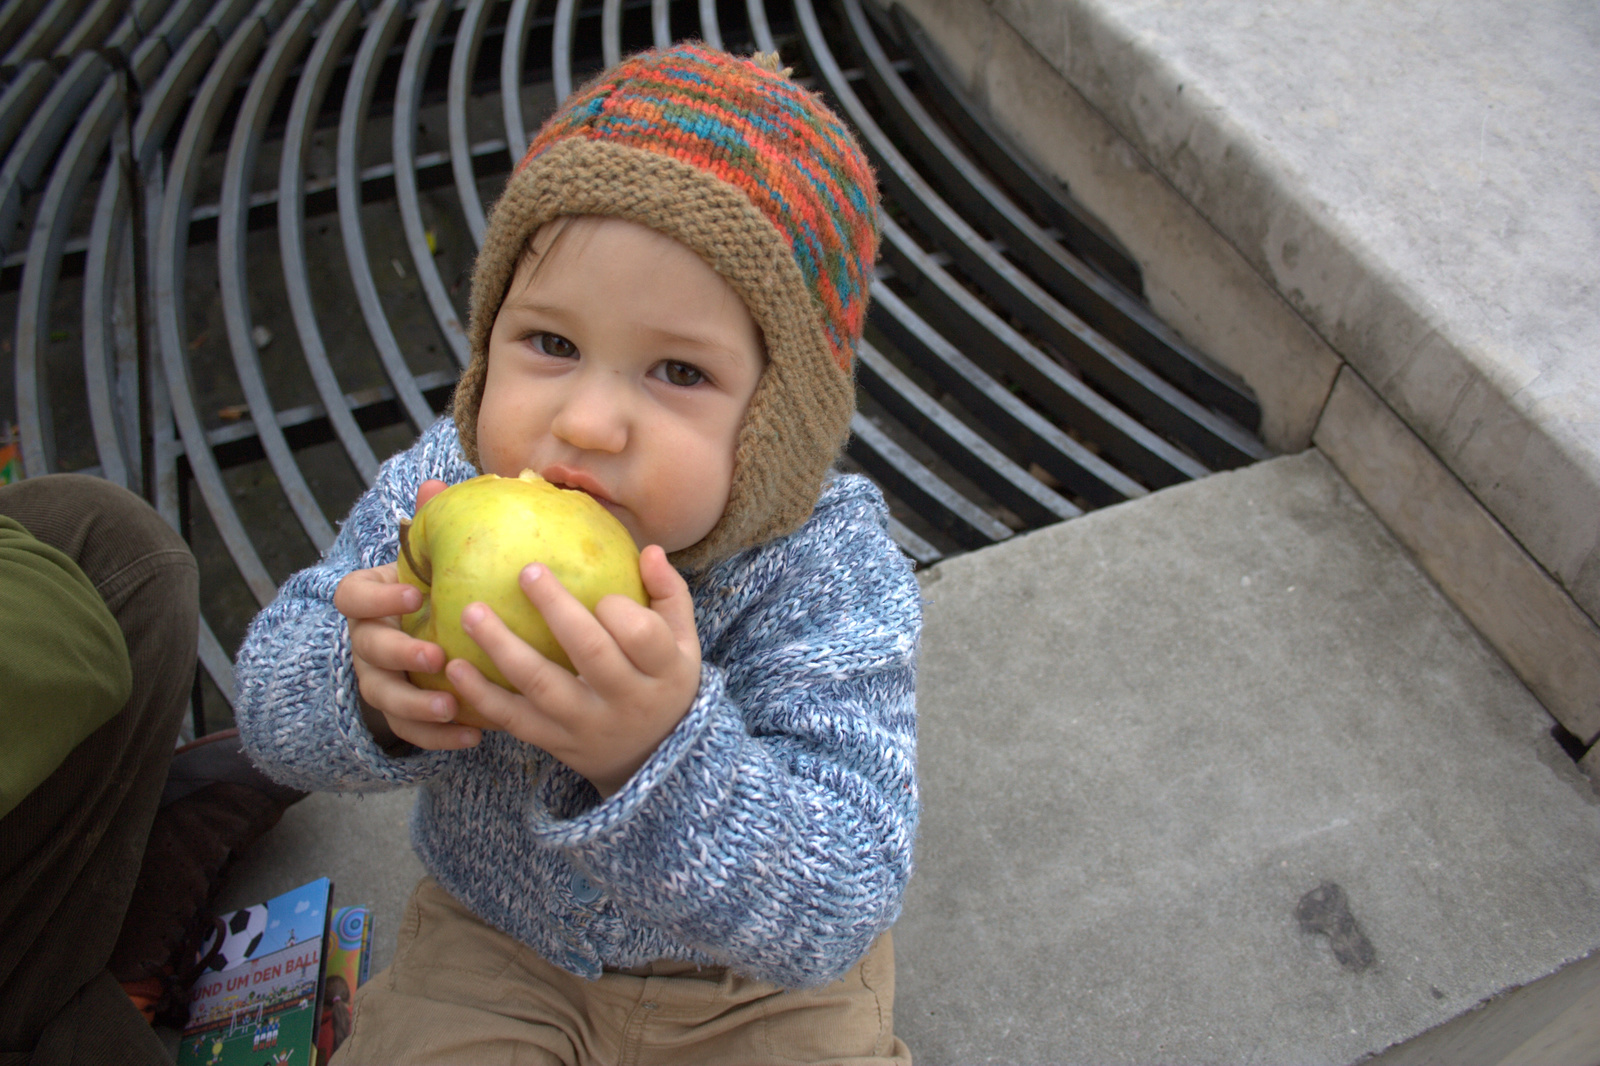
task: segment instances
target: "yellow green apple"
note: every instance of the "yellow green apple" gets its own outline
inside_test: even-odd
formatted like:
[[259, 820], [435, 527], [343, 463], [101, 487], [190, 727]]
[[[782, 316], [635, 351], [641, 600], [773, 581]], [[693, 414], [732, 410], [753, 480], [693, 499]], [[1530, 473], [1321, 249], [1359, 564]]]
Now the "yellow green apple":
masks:
[[[406, 633], [440, 645], [449, 659], [467, 659], [497, 685], [513, 688], [486, 654], [462, 629], [461, 613], [471, 602], [484, 602], [516, 634], [550, 660], [571, 671], [571, 662], [519, 585], [519, 573], [530, 562], [540, 562], [590, 611], [605, 596], [616, 593], [648, 605], [639, 570], [639, 551], [623, 525], [588, 493], [556, 487], [529, 469], [514, 479], [485, 474], [446, 488], [431, 499], [400, 530], [399, 578], [423, 592], [422, 608], [401, 618]], [[443, 673], [412, 672], [409, 676], [419, 687], [450, 692], [458, 696], [458, 722], [483, 728], [491, 726], [455, 690]]]

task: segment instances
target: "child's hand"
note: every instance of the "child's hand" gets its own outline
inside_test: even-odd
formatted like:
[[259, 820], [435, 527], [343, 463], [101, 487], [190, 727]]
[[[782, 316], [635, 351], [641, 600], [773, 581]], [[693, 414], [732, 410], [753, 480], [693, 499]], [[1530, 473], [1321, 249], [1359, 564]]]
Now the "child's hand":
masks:
[[[381, 714], [382, 721], [367, 720], [381, 744], [387, 741], [384, 731], [419, 747], [438, 750], [467, 747], [477, 743], [481, 731], [452, 723], [457, 713], [455, 698], [447, 693], [421, 689], [411, 683], [407, 671], [436, 672], [442, 669], [446, 658], [441, 646], [409, 636], [399, 627], [399, 616], [420, 609], [423, 594], [411, 585], [399, 582], [396, 563], [347, 574], [335, 591], [334, 605], [348, 620], [356, 675], [360, 693], [368, 708]], [[440, 481], [428, 481], [419, 490], [417, 508], [446, 486]]]
[[543, 567], [533, 563], [521, 572], [521, 586], [577, 669], [577, 677], [551, 662], [510, 631], [486, 604], [470, 604], [463, 613], [463, 627], [519, 691], [511, 692], [491, 682], [467, 660], [452, 660], [445, 669], [450, 681], [483, 716], [524, 741], [544, 749], [590, 781], [607, 798], [620, 789], [682, 720], [699, 689], [701, 656], [689, 589], [659, 546], [649, 546], [641, 554], [640, 571], [651, 605], [647, 608], [617, 594], [601, 600], [592, 615]]

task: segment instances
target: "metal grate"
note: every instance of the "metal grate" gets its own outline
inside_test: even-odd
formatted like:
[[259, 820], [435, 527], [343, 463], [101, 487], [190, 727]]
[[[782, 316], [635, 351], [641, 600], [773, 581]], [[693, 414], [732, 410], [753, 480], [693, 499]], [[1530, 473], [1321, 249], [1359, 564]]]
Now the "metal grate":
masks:
[[884, 251], [859, 368], [860, 408], [844, 464], [872, 475], [890, 494], [898, 542], [923, 563], [1264, 456], [1253, 397], [1154, 317], [1141, 298], [1139, 270], [1106, 230], [992, 131], [912, 19], [851, 0], [609, 1], [581, 6], [574, 0], [137, 0], [8, 0], [0, 10], [0, 300], [4, 361], [0, 408], [28, 474], [77, 469], [142, 491], [193, 543], [202, 568], [205, 725], [228, 721], [232, 649], [279, 581], [316, 558], [381, 461], [441, 413], [468, 354], [463, 329], [470, 267], [491, 201], [539, 121], [576, 83], [628, 51], [691, 36], [737, 51], [774, 50], [857, 127], [886, 192]]

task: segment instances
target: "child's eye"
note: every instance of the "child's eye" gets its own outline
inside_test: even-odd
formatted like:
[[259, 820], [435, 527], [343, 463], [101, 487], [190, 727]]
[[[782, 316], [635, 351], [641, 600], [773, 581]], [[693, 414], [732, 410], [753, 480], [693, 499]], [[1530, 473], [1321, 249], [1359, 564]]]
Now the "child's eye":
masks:
[[694, 366], [682, 362], [668, 361], [662, 365], [661, 372], [662, 378], [672, 385], [682, 387], [690, 387], [698, 384], [705, 380], [704, 374]]
[[547, 332], [541, 332], [533, 336], [534, 347], [543, 354], [556, 358], [574, 358], [578, 353], [576, 346], [568, 339], [560, 335]]

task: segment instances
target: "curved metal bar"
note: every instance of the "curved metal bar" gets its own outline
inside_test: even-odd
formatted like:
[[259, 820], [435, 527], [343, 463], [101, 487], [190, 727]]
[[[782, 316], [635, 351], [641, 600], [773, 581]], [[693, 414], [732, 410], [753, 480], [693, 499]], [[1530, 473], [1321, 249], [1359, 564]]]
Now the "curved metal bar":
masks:
[[936, 474], [907, 453], [882, 430], [859, 412], [852, 416], [848, 454], [887, 490], [900, 498], [966, 549], [976, 549], [1011, 538], [1013, 531], [958, 492]]
[[1183, 442], [1209, 465], [1226, 468], [1242, 465], [1268, 455], [1263, 445], [1235, 423], [1199, 404], [1091, 329], [981, 238], [926, 182], [895, 148], [850, 87], [824, 39], [810, 0], [794, 0], [803, 40], [813, 69], [859, 133], [881, 179], [896, 195], [896, 203], [926, 227], [946, 229], [962, 267], [1000, 304], [1070, 358], [1104, 390], [1164, 432]]
[[136, 466], [127, 457], [139, 455], [135, 429], [129, 432], [138, 415], [124, 418], [122, 411], [134, 412], [136, 404], [118, 400], [116, 308], [129, 284], [119, 289], [112, 280], [119, 270], [130, 279], [133, 266], [131, 239], [127, 231], [127, 191], [118, 165], [109, 167], [100, 189], [87, 246], [83, 297], [84, 363], [87, 394], [92, 430], [104, 477], [131, 490], [139, 491], [141, 478]]
[[1076, 494], [1101, 506], [1147, 495], [1145, 488], [1067, 435], [988, 375], [927, 323], [884, 284], [875, 282], [872, 287], [872, 319], [918, 367], [928, 372], [974, 416]]
[[870, 395], [954, 468], [973, 481], [984, 492], [1013, 511], [1031, 526], [1040, 526], [1080, 515], [1082, 511], [1033, 477], [922, 390], [871, 344], [863, 340], [859, 345], [857, 367], [859, 379]]
[[530, 24], [529, 15], [533, 0], [512, 0], [503, 32], [500, 79], [502, 111], [506, 135], [507, 150], [513, 167], [519, 163], [529, 144], [529, 136], [523, 117], [520, 94], [522, 59], [526, 46]]
[[1259, 423], [1260, 410], [1248, 389], [1217, 370], [1210, 360], [1182, 341], [1137, 298], [1107, 279], [1052, 239], [970, 160], [913, 96], [883, 50], [858, 0], [842, 0], [855, 45], [864, 54], [867, 77], [894, 130], [936, 177], [945, 200], [959, 202], [965, 217], [976, 220], [1006, 245], [1010, 255], [1038, 278], [1046, 290], [1078, 314], [1090, 327], [1200, 401], [1251, 427]]
[[177, 0], [164, 14], [149, 36], [164, 39], [169, 49], [175, 53], [210, 10], [206, 0]]
[[8, 0], [0, 9], [0, 51], [9, 52], [19, 38], [27, 31], [38, 11], [43, 5], [43, 0]]
[[43, 57], [64, 37], [77, 22], [87, 0], [50, 0], [48, 6], [33, 19], [28, 29], [0, 61], [0, 67], [13, 68], [30, 59]]
[[145, 28], [164, 17], [173, 0], [136, 0], [105, 40], [103, 47], [120, 53], [131, 62], [133, 54], [144, 40]]
[[101, 88], [66, 141], [37, 208], [18, 298], [14, 361], [17, 414], [24, 468], [36, 474], [55, 472], [56, 452], [46, 367], [43, 360], [43, 338], [49, 334], [50, 313], [60, 272], [62, 254], [77, 202], [102, 156], [124, 108], [115, 79]]
[[1060, 233], [1065, 244], [1134, 294], [1143, 293], [1143, 276], [1131, 253], [1069, 194], [997, 131], [996, 125], [969, 96], [930, 37], [903, 5], [896, 4], [891, 13], [918, 75], [941, 116], [961, 135], [976, 155], [1000, 180], [1012, 196], [1024, 202]]
[[926, 566], [939, 562], [944, 556], [935, 546], [907, 527], [892, 515], [888, 519], [888, 531], [899, 548], [919, 565]]
[[[134, 123], [134, 143], [141, 172], [151, 163], [160, 149], [166, 133], [189, 102], [189, 89], [206, 72], [206, 66], [216, 54], [219, 42], [216, 33], [208, 27], [203, 29], [191, 29], [177, 48], [169, 36], [166, 40], [174, 58], [163, 68], [154, 86], [148, 86], [142, 95], [141, 109]], [[203, 0], [184, 0], [184, 4], [169, 13], [169, 21], [176, 25], [184, 23], [198, 27]], [[140, 46], [155, 46], [154, 40]]]
[[[218, 33], [219, 37], [226, 39], [248, 12], [253, 11], [268, 24], [265, 28], [270, 32], [270, 24], [276, 21], [278, 16], [261, 14], [262, 4], [259, 0], [211, 0], [211, 5], [205, 14], [204, 22]], [[274, 0], [274, 7], [288, 7], [287, 3]]]
[[464, 328], [442, 280], [425, 229], [420, 206], [415, 161], [415, 134], [426, 61], [432, 54], [437, 36], [452, 6], [451, 0], [426, 0], [415, 16], [397, 82], [392, 127], [393, 158], [396, 192], [404, 233], [417, 274], [442, 336], [460, 366], [465, 367], [470, 360], [470, 349]]
[[[101, 183], [87, 244], [83, 299], [83, 357], [92, 430], [104, 476], [136, 492], [142, 488], [140, 425], [136, 360], [126, 352], [138, 345], [137, 337], [118, 341], [119, 329], [114, 317], [120, 305], [133, 318], [132, 237], [127, 228], [130, 206], [120, 158], [105, 170]], [[164, 39], [153, 36], [137, 46], [130, 64], [137, 80], [148, 81], [170, 56]], [[119, 129], [113, 147], [119, 157], [134, 150]], [[112, 280], [119, 269], [127, 280], [120, 288]], [[119, 373], [118, 362], [127, 363], [127, 371]]]
[[[556, 104], [560, 105], [573, 91], [571, 57], [576, 15], [576, 0], [558, 0], [555, 12], [552, 39], [552, 81]], [[526, 147], [527, 139], [525, 134], [521, 143]]]
[[230, 707], [234, 708], [235, 682], [232, 659], [215, 635], [203, 613], [199, 619], [198, 636], [198, 658]]
[[653, 46], [657, 48], [665, 48], [671, 45], [672, 41], [670, 10], [670, 0], [651, 0]]
[[887, 214], [881, 216], [884, 256], [893, 266], [897, 281], [911, 288], [926, 311], [938, 320], [942, 330], [967, 351], [993, 365], [1024, 388], [1037, 404], [1059, 420], [1077, 428], [1108, 457], [1156, 488], [1208, 475], [1212, 471], [1150, 430], [1043, 353], [933, 261]]
[[379, 462], [356, 422], [329, 360], [314, 310], [305, 250], [303, 159], [314, 130], [314, 122], [342, 54], [360, 24], [360, 0], [345, 0], [319, 28], [315, 45], [303, 65], [286, 125], [281, 149], [277, 209], [280, 254], [287, 299], [306, 363], [335, 433], [366, 485], [376, 479]]
[[33, 60], [21, 68], [0, 95], [0, 158], [9, 152], [21, 130], [36, 112], [37, 107], [56, 80], [55, 68], [45, 60]]
[[486, 27], [487, 0], [469, 0], [457, 28], [449, 69], [447, 95], [447, 119], [451, 165], [457, 192], [475, 247], [481, 247], [486, 226], [486, 214], [478, 191], [467, 120], [467, 105], [471, 89], [471, 81]]
[[222, 179], [217, 242], [219, 284], [226, 330], [236, 374], [253, 418], [259, 442], [303, 529], [320, 554], [331, 545], [335, 534], [304, 477], [279, 426], [254, 341], [247, 280], [246, 249], [250, 185], [263, 132], [292, 65], [309, 40], [315, 15], [313, 3], [302, 4], [279, 28], [255, 72], [241, 105], [228, 148]]
[[[176, 530], [188, 535], [187, 492], [180, 479], [177, 461], [184, 450], [177, 436], [169, 392], [155, 380], [158, 340], [151, 314], [143, 315], [142, 353], [137, 347], [128, 360], [130, 401], [134, 411], [148, 412], [150, 420], [148, 428], [137, 421], [132, 424], [139, 433], [136, 446], [143, 462], [148, 441], [150, 469], [141, 479], [141, 488], [149, 488], [158, 512]], [[158, 152], [152, 162], [139, 172], [140, 188], [130, 190], [130, 214], [130, 221], [143, 224], [143, 248], [155, 248], [166, 179], [164, 160]], [[133, 267], [130, 275], [134, 280], [134, 305], [149, 308], [152, 297], [147, 257], [140, 256], [136, 246], [132, 250]]]
[[[196, 95], [171, 157], [171, 171], [164, 192], [152, 259], [152, 305], [167, 391], [190, 470], [206, 504], [210, 516], [240, 574], [259, 604], [265, 606], [276, 595], [276, 588], [235, 509], [207, 439], [203, 423], [195, 404], [186, 353], [184, 318], [184, 267], [186, 262], [190, 208], [202, 158], [209, 147], [224, 108], [263, 46], [267, 35], [261, 21], [252, 19], [235, 32], [210, 68]], [[207, 41], [204, 51], [216, 55], [215, 35], [209, 27], [198, 30], [192, 39]], [[155, 139], [164, 139], [165, 129], [156, 124], [147, 131]], [[171, 89], [187, 88], [188, 79], [171, 79]], [[159, 116], [166, 110], [158, 98], [151, 114]]]
[[[115, 313], [122, 290], [115, 287], [113, 272], [133, 270], [133, 247], [126, 237], [126, 192], [114, 167], [103, 182], [90, 227], [90, 241], [83, 266], [83, 368], [95, 454], [100, 456], [102, 477], [130, 490], [139, 491], [138, 478], [127, 457], [139, 450], [130, 439], [117, 394], [117, 350]], [[124, 218], [112, 221], [121, 212]]]
[[0, 168], [0, 254], [10, 250], [10, 239], [16, 230], [25, 194], [37, 186], [63, 140], [74, 126], [84, 107], [104, 82], [111, 69], [104, 59], [94, 53], [85, 53], [72, 62], [53, 86], [29, 121]]
[[621, 26], [622, 0], [603, 0], [602, 9], [602, 63], [608, 69], [621, 61]]
[[753, 38], [758, 52], [776, 52], [777, 50], [764, 9], [764, 0], [746, 0], [747, 13]]
[[371, 19], [351, 68], [343, 99], [336, 151], [337, 193], [339, 219], [346, 260], [362, 314], [400, 404], [418, 433], [432, 423], [436, 415], [419, 388], [399, 346], [381, 303], [368, 259], [361, 216], [361, 175], [359, 165], [359, 143], [382, 60], [402, 24], [405, 9], [402, 0], [387, 0]]
[[91, 7], [81, 16], [73, 27], [54, 49], [53, 54], [57, 59], [66, 59], [84, 49], [97, 47], [105, 37], [113, 21], [125, 6], [125, 0], [95, 0]]
[[699, 17], [702, 39], [711, 47], [720, 50], [724, 49], [716, 7], [716, 0], [699, 0]]

